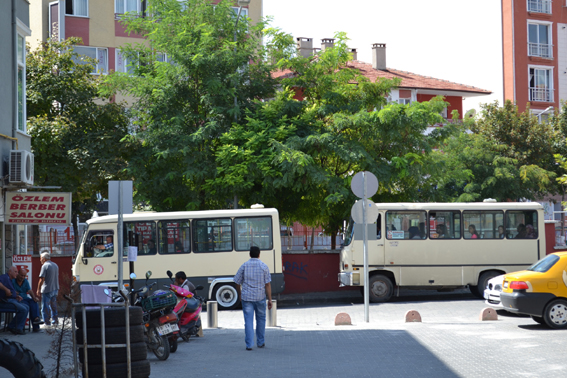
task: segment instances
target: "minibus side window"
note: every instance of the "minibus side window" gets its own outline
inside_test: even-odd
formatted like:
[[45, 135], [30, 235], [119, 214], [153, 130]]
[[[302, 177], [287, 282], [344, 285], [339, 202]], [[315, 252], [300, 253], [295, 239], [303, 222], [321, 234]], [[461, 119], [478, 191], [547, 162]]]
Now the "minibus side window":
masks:
[[452, 211], [447, 210], [443, 211], [429, 211], [429, 234], [431, 239], [460, 239], [461, 233], [461, 215], [460, 211]]
[[112, 230], [97, 230], [95, 231], [89, 231], [89, 232], [85, 241], [84, 253], [84, 257], [92, 257], [97, 258], [108, 257], [112, 257], [114, 253], [114, 234]]
[[193, 251], [196, 253], [232, 251], [232, 219], [228, 218], [224, 218], [220, 219], [203, 219], [193, 220]]
[[159, 240], [159, 254], [170, 254], [191, 253], [190, 227], [190, 220], [181, 220], [177, 221], [171, 220], [163, 221], [158, 222]]
[[492, 210], [482, 211], [463, 211], [463, 219], [464, 239], [503, 239], [499, 230], [502, 230], [504, 226], [504, 216], [503, 211]]
[[538, 239], [538, 216], [537, 211], [528, 210], [526, 211], [506, 211], [506, 237], [509, 239]]
[[426, 211], [388, 211], [386, 214], [386, 225], [387, 239], [396, 240], [422, 240], [427, 238], [427, 233], [425, 225], [426, 219]]
[[234, 222], [235, 224], [235, 246], [237, 251], [250, 251], [250, 246], [258, 246], [262, 250], [268, 250], [273, 248], [272, 231], [272, 221], [271, 217], [246, 217], [244, 218], [235, 218]]
[[127, 248], [132, 246], [137, 247], [137, 256], [152, 255], [157, 255], [158, 246], [156, 242], [156, 226], [155, 222], [149, 221], [143, 221], [141, 222], [124, 222], [124, 253], [127, 254]]

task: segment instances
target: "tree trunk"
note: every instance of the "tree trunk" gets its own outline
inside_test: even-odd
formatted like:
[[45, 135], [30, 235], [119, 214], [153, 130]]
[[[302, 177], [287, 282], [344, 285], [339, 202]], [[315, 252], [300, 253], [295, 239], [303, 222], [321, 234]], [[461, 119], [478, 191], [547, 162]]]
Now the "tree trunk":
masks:
[[338, 232], [335, 231], [331, 232], [331, 250], [335, 250], [336, 248], [336, 239], [337, 233]]
[[317, 228], [313, 227], [312, 229], [311, 240], [310, 251], [312, 252], [314, 248], [314, 243], [315, 229]]

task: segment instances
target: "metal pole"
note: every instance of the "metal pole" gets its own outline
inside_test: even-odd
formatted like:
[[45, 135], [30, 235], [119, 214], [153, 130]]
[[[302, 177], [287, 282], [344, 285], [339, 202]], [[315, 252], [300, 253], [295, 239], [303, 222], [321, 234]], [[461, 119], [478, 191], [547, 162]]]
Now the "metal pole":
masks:
[[362, 173], [363, 179], [363, 210], [362, 214], [363, 220], [363, 253], [364, 275], [364, 316], [365, 322], [369, 323], [369, 284], [368, 261], [368, 250], [367, 227], [367, 215], [366, 217], [367, 209], [367, 178], [365, 172]]
[[208, 328], [218, 328], [218, 303], [215, 301], [207, 301], [207, 318]]
[[122, 181], [118, 182], [119, 187], [118, 208], [118, 217], [117, 232], [118, 234], [116, 240], [118, 248], [116, 248], [118, 255], [118, 291], [122, 290], [123, 284], [123, 222], [122, 199], [123, 192], [122, 191]]

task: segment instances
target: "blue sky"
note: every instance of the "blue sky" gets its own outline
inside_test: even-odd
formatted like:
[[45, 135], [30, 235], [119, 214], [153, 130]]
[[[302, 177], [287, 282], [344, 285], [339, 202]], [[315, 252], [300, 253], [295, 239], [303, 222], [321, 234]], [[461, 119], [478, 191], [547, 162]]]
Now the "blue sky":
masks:
[[491, 96], [473, 97], [463, 102], [464, 111], [472, 108], [479, 109], [480, 104], [497, 100], [502, 104], [502, 71], [501, 2], [496, 0], [433, 0], [429, 1], [417, 0], [354, 0], [348, 1], [326, 0], [263, 0], [263, 16], [273, 16], [272, 26], [278, 27], [296, 37], [314, 37], [314, 47], [320, 47], [321, 38], [332, 38], [337, 31], [345, 31], [350, 39], [349, 46], [357, 49], [359, 61], [371, 62], [371, 43], [387, 43], [387, 66], [393, 68], [473, 86], [492, 91]]

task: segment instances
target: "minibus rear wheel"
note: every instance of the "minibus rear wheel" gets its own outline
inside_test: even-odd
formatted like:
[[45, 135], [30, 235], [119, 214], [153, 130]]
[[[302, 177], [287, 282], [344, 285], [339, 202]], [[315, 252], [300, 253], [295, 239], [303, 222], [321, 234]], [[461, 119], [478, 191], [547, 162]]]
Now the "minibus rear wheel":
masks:
[[385, 302], [389, 300], [393, 294], [393, 290], [394, 288], [392, 282], [389, 278], [381, 274], [377, 274], [370, 277], [369, 282], [369, 298], [371, 302], [376, 303]]

